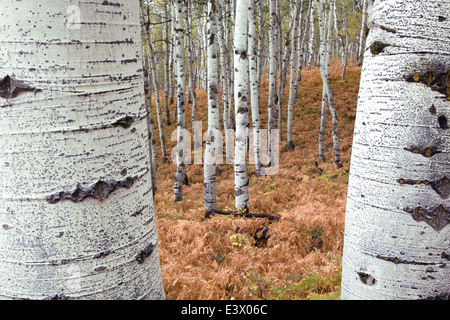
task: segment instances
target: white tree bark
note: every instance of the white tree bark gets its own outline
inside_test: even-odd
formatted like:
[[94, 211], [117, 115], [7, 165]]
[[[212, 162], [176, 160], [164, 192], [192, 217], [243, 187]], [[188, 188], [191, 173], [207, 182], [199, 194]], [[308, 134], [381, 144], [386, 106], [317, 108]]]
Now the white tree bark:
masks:
[[276, 25], [277, 21], [276, 2], [278, 0], [269, 0], [270, 17], [269, 38], [269, 83], [268, 118], [268, 162], [269, 166], [272, 166], [274, 162], [274, 138], [273, 138], [275, 126], [275, 110], [277, 94], [277, 56]]
[[[151, 87], [152, 83], [155, 91], [155, 97], [157, 114], [158, 126], [162, 156], [164, 163], [167, 159], [167, 155], [166, 148], [165, 139], [162, 116], [159, 85], [157, 77], [156, 67], [154, 59], [154, 52], [151, 44], [150, 37], [150, 30], [148, 13], [143, 9], [143, 3], [141, 3], [141, 13], [144, 27], [145, 31], [145, 36], [144, 36], [147, 48], [147, 62], [149, 70], [149, 86]], [[155, 173], [157, 164], [156, 159], [156, 143], [154, 135], [154, 131], [152, 131], [152, 140], [155, 141], [154, 145], [152, 148], [155, 155], [155, 161], [153, 162]], [[151, 109], [151, 96], [150, 94], [149, 105], [149, 117], [151, 121], [151, 125], [153, 128], [153, 115]]]
[[219, 41], [221, 82], [223, 90], [222, 92], [223, 122], [225, 141], [226, 159], [226, 163], [229, 164], [233, 163], [234, 159], [233, 160], [232, 144], [231, 140], [234, 135], [228, 134], [230, 130], [233, 130], [233, 124], [230, 116], [233, 112], [232, 107], [230, 91], [231, 73], [228, 45], [226, 38], [227, 27], [226, 18], [222, 8], [222, 4], [220, 3], [216, 3], [217, 7], [217, 17]]
[[260, 110], [260, 98], [258, 72], [258, 57], [257, 24], [256, 13], [254, 0], [249, 0], [249, 34], [248, 41], [249, 63], [249, 78], [250, 84], [251, 106], [253, 133], [253, 148], [255, 163], [255, 173], [258, 177], [263, 175], [263, 171], [261, 147], [261, 133]]
[[308, 70], [311, 69], [312, 60], [314, 55], [314, 42], [315, 34], [314, 13], [314, 1], [316, 0], [311, 0], [310, 4], [309, 29], [309, 37], [308, 48], [309, 50], [307, 68], [308, 66]]
[[210, 209], [217, 209], [216, 194], [216, 152], [222, 143], [220, 128], [219, 88], [219, 64], [218, 35], [216, 15], [216, 7], [215, 0], [208, 0], [207, 28], [208, 30], [207, 48], [208, 72], [208, 127], [205, 152], [204, 175], [204, 206]]
[[176, 35], [175, 46], [176, 72], [177, 79], [176, 83], [177, 87], [177, 97], [176, 101], [177, 109], [177, 159], [177, 170], [174, 182], [174, 202], [182, 201], [183, 195], [182, 190], [186, 177], [185, 161], [186, 157], [186, 144], [191, 142], [189, 141], [185, 141], [186, 125], [185, 110], [185, 90], [186, 86], [185, 67], [184, 27], [184, 5], [183, 0], [174, 0], [175, 28], [174, 30]]
[[447, 119], [450, 115], [449, 91], [450, 65], [450, 2], [443, 0], [428, 2], [413, 0], [398, 1], [390, 0], [379, 0], [374, 2], [369, 24], [371, 28], [368, 36], [360, 89], [352, 154], [347, 204], [342, 279], [342, 299], [449, 299], [450, 289], [450, 239], [449, 160], [450, 144]]
[[338, 134], [338, 123], [334, 101], [334, 97], [330, 85], [329, 80], [331, 52], [331, 37], [333, 21], [332, 17], [333, 13], [333, 7], [335, 4], [335, 0], [330, 1], [330, 3], [322, 3], [321, 0], [315, 0], [319, 18], [320, 40], [320, 69], [323, 82], [322, 108], [321, 113], [321, 119], [318, 142], [319, 148], [319, 161], [325, 161], [324, 139], [326, 123], [326, 110], [327, 102], [332, 118], [332, 131], [333, 147], [335, 162], [338, 168], [344, 167], [341, 161]]
[[[300, 5], [302, 5], [304, 1], [302, 0], [296, 0], [294, 6], [293, 21], [292, 25], [291, 44], [292, 45], [290, 59], [290, 80], [289, 95], [288, 110], [287, 131], [287, 135], [288, 149], [293, 150], [295, 146], [293, 142], [293, 107], [297, 94], [297, 78], [295, 74], [297, 59], [297, 49], [296, 44], [298, 43], [297, 38], [298, 33], [299, 13]], [[301, 72], [301, 70], [298, 71]]]
[[170, 79], [171, 79], [170, 74], [169, 66], [170, 52], [171, 50], [169, 44], [170, 40], [169, 23], [169, 19], [170, 19], [168, 11], [168, 5], [169, 5], [168, 1], [164, 1], [164, 20], [165, 18], [164, 27], [164, 50], [165, 54], [164, 59], [164, 97], [163, 104], [165, 115], [165, 125], [171, 125], [169, 106], [168, 108], [169, 103]]
[[248, 204], [249, 200], [248, 189], [248, 178], [246, 158], [247, 153], [249, 130], [248, 102], [249, 98], [247, 90], [248, 84], [248, 35], [248, 0], [236, 0], [236, 15], [234, 45], [234, 83], [236, 132], [235, 141], [235, 206], [237, 211], [248, 212]]
[[[69, 0], [2, 2], [0, 26], [0, 164], [0, 299], [164, 299], [160, 270], [151, 182], [150, 163], [144, 94], [141, 49], [141, 36], [138, 1], [115, 0], [113, 5], [100, 0], [81, 2], [75, 7]], [[118, 14], [124, 18], [120, 25], [116, 23]]]
[[366, 42], [366, 38], [368, 30], [367, 24], [368, 12], [369, 0], [362, 0], [363, 2], [361, 25], [359, 41], [359, 48], [358, 53], [359, 51], [358, 60], [358, 65], [362, 65], [362, 63], [364, 55], [364, 49]]

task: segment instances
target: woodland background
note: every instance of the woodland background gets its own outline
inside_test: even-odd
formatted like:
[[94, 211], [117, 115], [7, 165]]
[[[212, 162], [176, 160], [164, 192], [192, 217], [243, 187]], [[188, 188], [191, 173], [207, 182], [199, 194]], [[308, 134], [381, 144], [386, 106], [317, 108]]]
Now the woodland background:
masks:
[[[280, 220], [252, 219], [232, 216], [215, 215], [206, 219], [203, 198], [203, 166], [198, 164], [186, 165], [186, 172], [189, 182], [183, 189], [183, 201], [173, 202], [173, 188], [176, 165], [170, 159], [170, 153], [177, 143], [169, 138], [176, 129], [176, 123], [165, 114], [159, 120], [166, 119], [162, 126], [168, 155], [162, 155], [156, 104], [168, 111], [172, 119], [176, 102], [174, 77], [170, 7], [170, 1], [152, 1], [142, 4], [147, 11], [151, 48], [144, 47], [145, 53], [150, 52], [154, 62], [153, 70], [147, 65], [152, 77], [156, 76], [160, 102], [156, 100], [154, 86], [150, 90], [154, 129], [154, 144], [156, 151], [156, 184], [155, 203], [162, 274], [167, 299], [339, 299], [345, 207], [353, 132], [361, 68], [361, 39], [364, 35], [363, 1], [346, 1], [336, 2], [335, 22], [338, 26], [332, 34], [332, 57], [329, 80], [333, 93], [339, 127], [340, 150], [343, 167], [339, 169], [333, 160], [333, 144], [330, 129], [325, 134], [325, 161], [319, 161], [317, 142], [321, 117], [322, 93], [322, 79], [319, 67], [319, 20], [314, 18], [315, 30], [312, 34], [306, 13], [311, 1], [304, 1], [305, 15], [299, 28], [300, 42], [303, 53], [297, 66], [298, 94], [294, 107], [293, 136], [295, 148], [291, 150], [284, 138], [280, 145], [280, 169], [276, 175], [257, 177], [254, 166], [249, 166], [249, 180], [250, 212], [281, 216]], [[186, 76], [193, 72], [196, 101], [196, 120], [204, 122], [204, 131], [208, 118], [208, 98], [205, 90], [207, 79], [205, 39], [207, 39], [206, 20], [206, 1], [188, 1], [190, 26], [184, 32], [192, 32], [190, 40], [186, 37], [186, 69], [192, 57], [192, 70], [186, 70]], [[217, 202], [219, 210], [234, 211], [234, 176], [232, 164], [217, 165]], [[262, 128], [267, 128], [268, 75], [267, 54], [264, 50], [260, 92]], [[292, 22], [292, 2], [279, 0], [278, 15], [281, 39], [289, 39], [286, 35]], [[282, 135], [285, 138], [290, 75], [286, 72], [281, 111]], [[289, 69], [281, 57], [287, 51], [286, 41], [280, 41], [278, 81], [284, 68]], [[188, 97], [186, 107], [186, 122], [189, 130], [192, 111], [192, 99]], [[264, 35], [268, 34], [269, 11], [265, 0], [264, 5]], [[345, 8], [347, 15], [347, 28], [343, 27], [342, 12]], [[327, 128], [331, 128], [331, 118], [328, 110]], [[230, 14], [228, 21], [230, 29], [234, 22]], [[232, 51], [232, 33], [227, 46]], [[346, 55], [342, 56], [344, 38]], [[170, 65], [167, 73], [166, 57]], [[215, 1], [224, 6], [226, 1]], [[343, 56], [348, 67], [344, 69]], [[191, 96], [191, 91], [186, 88], [187, 95]], [[166, 73], [170, 81], [166, 82]]]

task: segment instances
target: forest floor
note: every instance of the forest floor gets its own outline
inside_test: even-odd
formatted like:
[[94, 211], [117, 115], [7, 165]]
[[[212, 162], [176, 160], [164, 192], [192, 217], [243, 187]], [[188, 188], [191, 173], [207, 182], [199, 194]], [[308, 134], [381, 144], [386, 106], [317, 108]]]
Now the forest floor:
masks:
[[[286, 140], [287, 103], [289, 94], [289, 79], [287, 83], [283, 107], [283, 140], [280, 144], [279, 170], [277, 174], [263, 177], [255, 177], [254, 165], [249, 166], [249, 182], [250, 212], [277, 215], [281, 217], [277, 222], [259, 218], [237, 218], [233, 216], [215, 215], [206, 220], [203, 199], [203, 168], [200, 164], [187, 165], [186, 169], [189, 182], [183, 189], [183, 202], [173, 203], [173, 181], [177, 166], [171, 161], [162, 163], [159, 141], [157, 141], [158, 153], [157, 188], [155, 203], [160, 258], [166, 298], [170, 300], [281, 299], [340, 299], [340, 277], [341, 273], [345, 209], [351, 150], [361, 67], [348, 66], [345, 81], [341, 80], [342, 68], [338, 60], [331, 64], [331, 86], [334, 94], [339, 124], [339, 139], [343, 168], [338, 169], [334, 162], [331, 134], [331, 115], [327, 112], [326, 161], [316, 166], [318, 159], [318, 137], [321, 108], [322, 82], [318, 68], [303, 69], [297, 102], [294, 107], [294, 150], [288, 152]], [[230, 193], [234, 194], [234, 169], [232, 164], [218, 165], [221, 173], [217, 178], [218, 209], [233, 211], [234, 200]], [[207, 94], [198, 90], [198, 120], [203, 121], [203, 131], [207, 126]], [[170, 140], [176, 124], [165, 127], [168, 158], [176, 142]], [[267, 235], [271, 237], [255, 246], [254, 233], [261, 228], [268, 229]], [[265, 106], [267, 102], [268, 83], [266, 78], [261, 87], [261, 105]], [[187, 127], [191, 131], [191, 105], [187, 103], [186, 112]], [[266, 128], [267, 108], [262, 108], [262, 127]], [[155, 116], [155, 136], [158, 137], [157, 125]]]

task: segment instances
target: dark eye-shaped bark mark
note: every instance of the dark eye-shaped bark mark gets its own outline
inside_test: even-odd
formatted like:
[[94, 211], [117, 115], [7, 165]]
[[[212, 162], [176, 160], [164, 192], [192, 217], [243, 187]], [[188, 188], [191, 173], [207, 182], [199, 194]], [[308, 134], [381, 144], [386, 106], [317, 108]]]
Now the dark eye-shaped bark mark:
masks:
[[149, 244], [149, 245], [139, 252], [139, 253], [135, 258], [138, 263], [139, 264], [140, 264], [144, 263], [145, 259], [149, 257], [152, 253], [156, 247], [156, 244]]
[[404, 209], [404, 211], [410, 213], [415, 221], [423, 221], [430, 225], [434, 230], [439, 231], [443, 229], [447, 224], [450, 224], [450, 211], [442, 205], [441, 205], [436, 208], [432, 210], [430, 209], [426, 209], [422, 207], [418, 207], [414, 209], [408, 207]]
[[125, 129], [129, 128], [132, 124], [134, 122], [134, 118], [130, 116], [126, 116], [118, 120], [114, 123], [113, 122], [113, 126], [119, 126]]
[[434, 191], [442, 197], [440, 198], [446, 199], [449, 197], [450, 193], [450, 180], [445, 176], [441, 179], [433, 181], [425, 180], [400, 179], [397, 180], [398, 183], [406, 185], [418, 185], [423, 184], [431, 186]]
[[435, 71], [417, 72], [410, 74], [405, 77], [406, 81], [411, 82], [421, 83], [425, 85], [431, 89], [431, 90], [436, 91], [444, 95], [448, 101], [450, 98], [450, 70], [445, 71]]
[[378, 55], [378, 54], [382, 53], [387, 46], [391, 46], [388, 44], [384, 43], [380, 41], [374, 41], [370, 46], [371, 53], [374, 55]]
[[441, 151], [439, 151], [434, 147], [420, 148], [417, 146], [413, 146], [409, 148], [405, 148], [404, 150], [417, 154], [419, 154], [427, 158], [430, 158], [439, 153], [441, 153]]
[[89, 197], [102, 201], [108, 197], [112, 193], [116, 190], [120, 188], [125, 188], [129, 189], [134, 183], [137, 179], [137, 177], [129, 177], [121, 181], [111, 180], [102, 181], [101, 180], [94, 184], [88, 187], [84, 187], [80, 184], [78, 184], [76, 190], [67, 192], [65, 191], [59, 192], [52, 195], [46, 197], [46, 201], [51, 204], [55, 204], [63, 200], [70, 200], [75, 203], [79, 203]]
[[361, 282], [367, 285], [371, 286], [376, 284], [377, 282], [377, 280], [371, 275], [365, 272], [357, 272], [358, 275]]
[[24, 93], [29, 92], [37, 93], [43, 91], [40, 89], [38, 89], [26, 84], [25, 82], [18, 80], [8, 75], [0, 81], [0, 97], [4, 99], [13, 99]]

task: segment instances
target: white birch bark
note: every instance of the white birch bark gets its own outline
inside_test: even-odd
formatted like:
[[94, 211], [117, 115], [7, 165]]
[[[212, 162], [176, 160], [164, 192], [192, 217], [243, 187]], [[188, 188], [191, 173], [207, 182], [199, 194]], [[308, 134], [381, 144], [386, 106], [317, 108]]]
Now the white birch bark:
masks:
[[248, 41], [249, 63], [249, 80], [250, 84], [251, 106], [253, 133], [253, 147], [255, 166], [255, 174], [259, 177], [263, 175], [263, 170], [261, 148], [261, 133], [260, 110], [258, 67], [258, 54], [257, 27], [256, 29], [257, 24], [255, 6], [254, 0], [249, 0], [249, 34]]
[[[342, 39], [343, 46], [342, 47], [342, 51], [341, 60], [343, 68], [341, 78], [343, 80], [345, 80], [345, 77], [348, 61], [349, 38], [348, 25], [347, 10], [346, 5], [344, 0], [341, 0], [342, 13], [343, 19], [343, 24], [342, 29], [339, 34], [339, 35]], [[341, 33], [343, 32], [344, 34]]]
[[177, 82], [176, 80], [177, 96], [176, 101], [177, 109], [177, 158], [177, 170], [174, 182], [174, 202], [182, 201], [183, 197], [182, 189], [186, 178], [185, 160], [186, 156], [186, 143], [191, 143], [186, 141], [185, 140], [186, 127], [185, 110], [185, 90], [186, 86], [185, 67], [184, 27], [183, 18], [184, 20], [184, 5], [183, 0], [175, 0], [173, 6], [174, 6], [175, 20], [175, 48], [176, 70]]
[[307, 67], [309, 71], [311, 68], [312, 61], [314, 54], [314, 42], [315, 34], [314, 13], [314, 1], [316, 0], [311, 0], [310, 4], [309, 29], [309, 38], [308, 47], [309, 51], [308, 58]]
[[[290, 82], [289, 93], [288, 110], [287, 131], [287, 135], [288, 149], [292, 151], [295, 147], [293, 141], [293, 106], [295, 102], [297, 95], [297, 78], [295, 74], [297, 59], [297, 49], [296, 44], [298, 43], [297, 38], [297, 31], [299, 20], [299, 8], [304, 2], [300, 0], [296, 0], [294, 4], [293, 21], [292, 27], [291, 42], [292, 43], [290, 61]], [[301, 72], [301, 70], [298, 71]]]
[[274, 138], [273, 138], [275, 126], [275, 110], [277, 94], [277, 54], [276, 31], [277, 26], [276, 25], [277, 20], [276, 17], [277, 14], [276, 9], [276, 0], [269, 0], [270, 19], [269, 36], [269, 87], [268, 110], [268, 165], [272, 166], [274, 162], [274, 156], [273, 154], [275, 146], [274, 145]]
[[216, 7], [215, 0], [208, 0], [207, 29], [208, 38], [206, 43], [207, 49], [208, 73], [208, 127], [205, 151], [204, 176], [204, 206], [210, 209], [217, 209], [216, 194], [216, 151], [218, 151], [219, 143], [222, 144], [220, 128], [219, 88], [219, 63], [218, 36], [216, 14]]
[[171, 125], [169, 106], [169, 102], [170, 72], [169, 68], [170, 50], [171, 50], [169, 45], [170, 39], [169, 24], [168, 1], [164, 1], [164, 20], [165, 18], [164, 26], [164, 50], [165, 54], [164, 59], [164, 97], [163, 104], [165, 115], [165, 125]]
[[366, 41], [366, 37], [368, 29], [367, 25], [368, 11], [368, 4], [369, 0], [362, 0], [363, 2], [362, 16], [361, 23], [361, 27], [359, 41], [359, 47], [358, 54], [359, 52], [358, 59], [358, 65], [362, 65], [362, 63], [364, 55], [364, 49]]
[[[333, 7], [335, 4], [335, 0], [333, 0], [329, 3], [322, 3], [321, 0], [315, 0], [319, 19], [320, 39], [321, 43], [320, 48], [320, 67], [323, 84], [322, 109], [321, 114], [321, 121], [319, 133], [319, 161], [325, 161], [324, 146], [324, 140], [326, 121], [326, 110], [327, 102], [332, 118], [332, 130], [333, 147], [335, 162], [338, 168], [344, 167], [343, 166], [340, 155], [338, 132], [338, 122], [334, 102], [334, 98], [329, 81], [329, 73], [331, 54], [331, 39], [333, 20]], [[328, 23], [326, 22], [328, 18]]]
[[231, 164], [234, 160], [232, 156], [235, 152], [232, 152], [232, 144], [230, 141], [233, 135], [227, 134], [233, 129], [229, 114], [232, 112], [232, 106], [230, 98], [230, 68], [228, 46], [225, 35], [226, 31], [228, 30], [226, 22], [226, 18], [222, 9], [222, 5], [219, 0], [219, 3], [216, 3], [217, 7], [217, 19], [218, 27], [220, 59], [220, 74], [223, 91], [222, 90], [223, 122], [225, 140], [226, 160], [226, 164]]
[[[0, 31], [0, 157], [0, 299], [164, 299], [159, 261], [151, 182], [150, 161], [144, 95], [141, 49], [141, 29], [139, 21], [139, 2], [115, 0], [113, 6], [100, 0], [81, 2], [75, 7], [70, 0], [42, 1], [2, 2]], [[125, 19], [117, 24], [118, 14]]]
[[450, 287], [450, 202], [449, 198], [450, 144], [447, 119], [450, 115], [449, 91], [450, 65], [450, 2], [443, 0], [428, 2], [413, 0], [398, 1], [390, 0], [379, 0], [374, 3], [369, 24], [370, 28], [364, 60], [357, 112], [351, 163], [346, 216], [342, 282], [342, 299], [449, 299]]
[[249, 200], [248, 189], [248, 178], [246, 158], [247, 152], [247, 143], [249, 134], [248, 130], [249, 126], [248, 105], [249, 96], [247, 91], [248, 83], [248, 27], [248, 0], [236, 0], [236, 7], [235, 33], [234, 42], [234, 84], [236, 132], [235, 141], [235, 206], [237, 211], [248, 212], [248, 204]]
[[[164, 163], [167, 159], [167, 154], [166, 150], [165, 139], [162, 116], [159, 85], [157, 77], [156, 67], [154, 59], [154, 52], [150, 40], [150, 30], [148, 13], [144, 12], [143, 3], [141, 3], [141, 14], [143, 22], [145, 33], [144, 31], [145, 36], [144, 36], [147, 48], [147, 63], [149, 67], [149, 75], [148, 80], [150, 88], [153, 85], [155, 92], [155, 96], [157, 115], [159, 136], [160, 138], [161, 152]], [[152, 141], [155, 141], [152, 145], [153, 153], [155, 154], [155, 158], [153, 163], [155, 174], [157, 165], [156, 158], [156, 143], [153, 130], [152, 131]], [[149, 105], [149, 116], [152, 128], [152, 130], [154, 125], [153, 116], [151, 109], [151, 96], [150, 94]]]
[[189, 73], [189, 89], [190, 103], [192, 104], [191, 119], [191, 125], [194, 138], [194, 149], [202, 149], [202, 142], [196, 138], [201, 136], [201, 133], [197, 133], [195, 124], [197, 120], [197, 100], [195, 80], [195, 69], [194, 64], [196, 57], [192, 32], [193, 26], [192, 18], [193, 14], [192, 3], [188, 2], [187, 6], [186, 15], [188, 40], [188, 51]]

